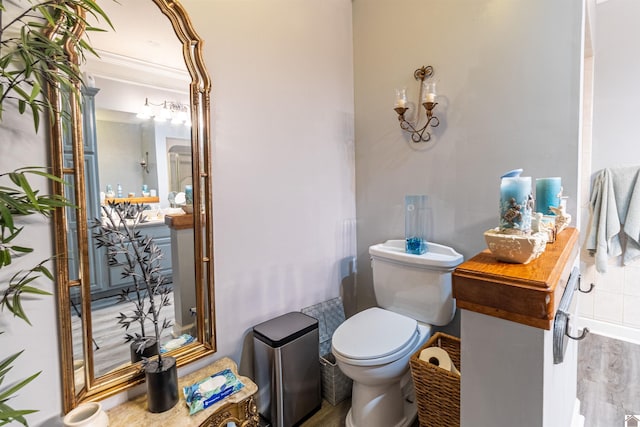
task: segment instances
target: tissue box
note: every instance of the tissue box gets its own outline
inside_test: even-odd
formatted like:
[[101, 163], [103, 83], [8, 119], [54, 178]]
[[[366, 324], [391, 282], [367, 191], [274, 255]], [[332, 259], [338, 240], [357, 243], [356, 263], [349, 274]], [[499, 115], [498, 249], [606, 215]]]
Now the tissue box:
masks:
[[352, 380], [343, 373], [339, 368], [336, 363], [335, 357], [332, 353], [328, 353], [321, 357], [320, 356], [321, 372], [322, 397], [334, 406], [348, 397], [351, 396], [352, 386]]

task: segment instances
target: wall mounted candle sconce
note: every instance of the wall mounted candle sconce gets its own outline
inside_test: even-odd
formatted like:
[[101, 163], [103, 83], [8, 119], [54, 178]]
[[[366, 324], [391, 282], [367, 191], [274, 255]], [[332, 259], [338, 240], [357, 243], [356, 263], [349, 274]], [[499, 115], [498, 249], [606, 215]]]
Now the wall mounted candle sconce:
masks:
[[141, 159], [140, 164], [140, 165], [144, 172], [147, 172], [145, 173], [149, 174], [149, 152], [145, 152], [145, 156]]
[[430, 79], [433, 74], [433, 66], [424, 66], [414, 71], [414, 77], [419, 83], [419, 98], [420, 102], [426, 111], [426, 123], [419, 129], [420, 115], [416, 114], [416, 123], [412, 123], [404, 118], [408, 108], [407, 103], [406, 89], [396, 89], [396, 98], [394, 110], [398, 114], [398, 118], [401, 128], [411, 134], [411, 138], [414, 143], [426, 142], [431, 139], [431, 134], [426, 130], [429, 126], [436, 127], [439, 125], [439, 119], [433, 115], [433, 110], [437, 104], [436, 99], [436, 82]]

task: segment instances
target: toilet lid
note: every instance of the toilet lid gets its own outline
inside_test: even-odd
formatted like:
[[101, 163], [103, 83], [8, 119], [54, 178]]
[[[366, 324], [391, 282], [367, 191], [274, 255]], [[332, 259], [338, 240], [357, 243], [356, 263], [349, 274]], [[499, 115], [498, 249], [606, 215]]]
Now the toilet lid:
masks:
[[375, 307], [363, 311], [353, 316], [339, 326], [333, 335], [332, 342], [334, 350], [338, 352], [345, 357], [353, 359], [365, 359], [380, 358], [397, 352], [407, 345], [417, 332], [417, 321], [406, 316], [379, 308]]

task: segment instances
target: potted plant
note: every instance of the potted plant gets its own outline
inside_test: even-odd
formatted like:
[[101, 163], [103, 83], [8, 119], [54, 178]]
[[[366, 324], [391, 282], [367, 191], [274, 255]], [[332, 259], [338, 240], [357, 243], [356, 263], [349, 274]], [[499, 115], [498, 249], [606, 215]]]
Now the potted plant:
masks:
[[[68, 93], [77, 93], [75, 83], [80, 80], [79, 69], [65, 52], [65, 42], [72, 41], [77, 55], [82, 58], [85, 52], [95, 53], [88, 42], [79, 38], [75, 31], [76, 25], [86, 23], [85, 16], [90, 15], [101, 18], [110, 25], [108, 18], [94, 0], [75, 0], [37, 1], [12, 0], [0, 2], [0, 122], [7, 104], [15, 106], [20, 114], [30, 113], [36, 133], [39, 127], [41, 114], [52, 116], [57, 109], [43, 94], [48, 84]], [[11, 180], [12, 186], [0, 185], [0, 269], [9, 267], [14, 256], [27, 255], [34, 249], [16, 244], [18, 236], [25, 226], [18, 226], [19, 218], [34, 214], [49, 216], [54, 209], [69, 205], [63, 197], [42, 195], [29, 184], [26, 174], [40, 175], [49, 180], [60, 180], [54, 176], [45, 173], [41, 168], [29, 167], [0, 175]], [[17, 271], [6, 283], [0, 283], [0, 309], [6, 308], [14, 315], [31, 324], [21, 304], [24, 295], [49, 294], [36, 286], [37, 280], [42, 277], [53, 280], [44, 260], [28, 270]], [[0, 387], [0, 426], [15, 421], [28, 426], [25, 416], [36, 410], [14, 410], [7, 403], [17, 392], [38, 376], [39, 372], [16, 384]], [[3, 358], [0, 362], [0, 386], [21, 352]], [[55, 27], [55, 32], [46, 33], [46, 26]]]
[[[121, 312], [118, 317], [118, 324], [128, 332], [132, 325], [139, 325], [139, 331], [125, 333], [125, 342], [131, 342], [136, 352], [141, 354], [151, 347], [154, 357], [143, 357], [143, 363], [147, 384], [148, 407], [150, 412], [163, 412], [173, 407], [178, 402], [177, 370], [175, 357], [164, 356], [160, 350], [162, 332], [173, 325], [168, 319], [159, 320], [162, 308], [171, 305], [170, 295], [171, 290], [160, 271], [160, 264], [163, 254], [152, 238], [140, 231], [139, 226], [147, 221], [143, 205], [138, 204], [110, 202], [107, 206], [103, 206], [104, 219], [95, 219], [92, 224], [97, 246], [106, 248], [109, 265], [123, 265], [122, 276], [133, 280], [133, 286], [122, 292], [119, 299], [123, 302], [131, 302], [134, 309], [130, 312]], [[150, 328], [151, 334], [146, 333]]]

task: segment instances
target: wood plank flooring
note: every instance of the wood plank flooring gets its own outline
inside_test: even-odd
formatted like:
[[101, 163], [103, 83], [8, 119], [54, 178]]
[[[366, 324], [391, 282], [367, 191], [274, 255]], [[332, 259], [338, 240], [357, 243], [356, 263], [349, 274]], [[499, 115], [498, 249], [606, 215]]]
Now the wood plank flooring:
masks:
[[351, 406], [351, 399], [346, 399], [334, 406], [325, 400], [323, 400], [321, 409], [306, 421], [301, 424], [301, 427], [341, 427], [345, 426], [345, 418]]
[[581, 412], [585, 417], [585, 427], [610, 427], [624, 426], [624, 415], [640, 414], [640, 345], [614, 339], [590, 333], [583, 341], [579, 342], [578, 361], [578, 382], [577, 386], [578, 398], [581, 402]]

